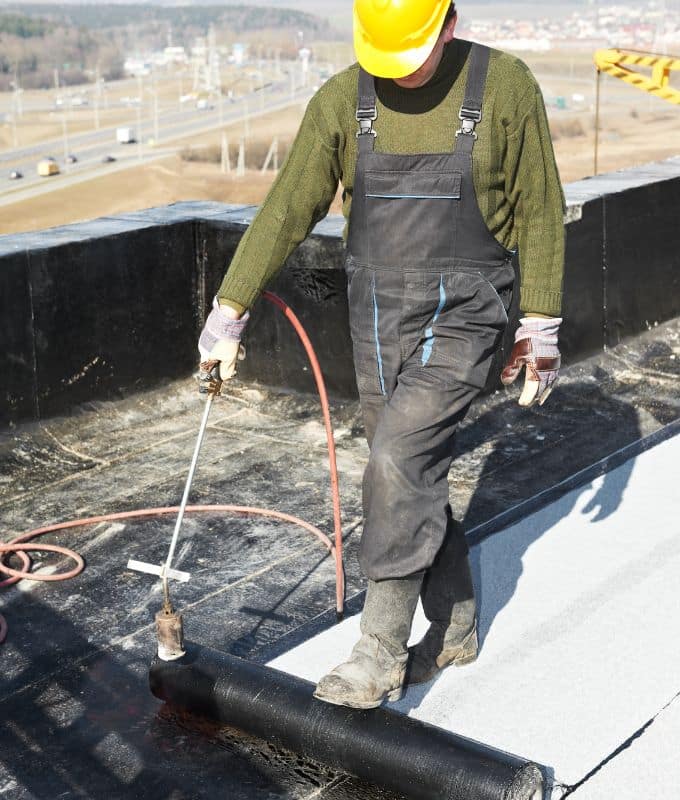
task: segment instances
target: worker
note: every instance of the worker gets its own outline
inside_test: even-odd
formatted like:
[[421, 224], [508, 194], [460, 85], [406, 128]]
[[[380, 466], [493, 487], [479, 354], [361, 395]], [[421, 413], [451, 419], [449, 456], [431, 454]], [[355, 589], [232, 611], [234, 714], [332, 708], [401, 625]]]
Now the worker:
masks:
[[[354, 41], [358, 62], [331, 78], [312, 97], [286, 162], [235, 253], [200, 338], [201, 358], [221, 361], [222, 378], [232, 377], [249, 309], [292, 252], [326, 214], [341, 181], [343, 187], [349, 314], [356, 377], [370, 453], [363, 481], [364, 522], [359, 561], [368, 582], [359, 639], [349, 659], [320, 680], [314, 695], [325, 702], [366, 709], [400, 697], [405, 683], [427, 682], [447, 665], [473, 662], [478, 649], [475, 599], [464, 532], [450, 511], [448, 482], [454, 433], [487, 380], [507, 323], [515, 273], [512, 261], [519, 250], [521, 321], [502, 378], [510, 384], [526, 366], [521, 405], [543, 404], [552, 390], [560, 364], [558, 346], [564, 249], [564, 201], [540, 89], [526, 66], [513, 56], [454, 37], [457, 10], [450, 0], [354, 0]], [[407, 644], [419, 596], [430, 625], [423, 639], [409, 650]]]

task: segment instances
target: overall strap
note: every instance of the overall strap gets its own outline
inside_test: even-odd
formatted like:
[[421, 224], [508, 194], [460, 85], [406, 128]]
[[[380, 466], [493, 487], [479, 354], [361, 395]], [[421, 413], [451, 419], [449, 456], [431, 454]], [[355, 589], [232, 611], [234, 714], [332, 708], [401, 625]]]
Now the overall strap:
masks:
[[374, 140], [377, 134], [373, 129], [373, 123], [377, 118], [377, 103], [374, 77], [360, 67], [358, 90], [358, 101], [356, 113], [356, 119], [359, 124], [359, 129], [356, 133], [360, 152], [372, 151], [374, 146]]
[[456, 152], [472, 153], [477, 134], [475, 130], [476, 126], [482, 119], [482, 105], [490, 57], [490, 49], [486, 46], [473, 43], [470, 51], [468, 75], [464, 101], [459, 112], [459, 118], [462, 124], [456, 135]]

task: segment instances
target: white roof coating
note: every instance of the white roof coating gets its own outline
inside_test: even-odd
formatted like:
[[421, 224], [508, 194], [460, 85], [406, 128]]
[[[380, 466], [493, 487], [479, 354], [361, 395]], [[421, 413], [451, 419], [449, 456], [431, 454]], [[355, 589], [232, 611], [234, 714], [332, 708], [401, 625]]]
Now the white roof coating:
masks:
[[619, 754], [571, 795], [576, 800], [602, 800], [609, 797], [620, 798], [634, 797], [669, 798], [676, 796], [680, 791], [680, 759], [672, 756], [672, 749], [677, 753], [680, 742], [680, 696], [656, 717], [652, 725], [624, 751]]
[[[471, 554], [480, 607], [481, 652], [478, 661], [462, 669], [448, 669], [433, 683], [410, 689], [394, 709], [503, 750], [529, 758], [554, 771], [555, 799], [593, 773], [572, 795], [577, 799], [615, 797], [619, 800], [680, 795], [678, 748], [680, 739], [680, 535], [677, 466], [680, 460], [680, 436], [674, 437], [481, 543]], [[358, 615], [324, 632], [271, 662], [272, 666], [314, 681], [346, 657], [359, 635]], [[634, 743], [597, 770], [618, 748], [658, 715]], [[420, 638], [427, 624], [419, 609], [412, 638]], [[650, 791], [649, 774], [656, 775], [657, 792]]]

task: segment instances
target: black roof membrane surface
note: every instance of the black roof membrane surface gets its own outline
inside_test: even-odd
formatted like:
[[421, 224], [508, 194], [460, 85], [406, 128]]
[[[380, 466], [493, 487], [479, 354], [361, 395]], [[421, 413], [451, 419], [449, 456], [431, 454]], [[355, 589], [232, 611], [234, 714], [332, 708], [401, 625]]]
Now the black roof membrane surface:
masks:
[[[148, 670], [155, 648], [153, 618], [162, 601], [157, 578], [126, 569], [128, 558], [160, 564], [167, 553], [175, 517], [165, 516], [106, 523], [49, 534], [44, 540], [71, 546], [87, 560], [84, 572], [70, 581], [51, 583], [22, 582], [0, 593], [0, 609], [10, 628], [0, 651], [0, 796], [20, 800], [32, 798], [229, 798], [235, 800], [394, 798], [391, 794], [232, 730], [167, 707], [149, 693]], [[457, 459], [451, 474], [451, 498], [456, 514], [465, 521], [472, 544], [487, 535], [502, 535], [502, 526], [562, 491], [571, 479], [586, 482], [609, 465], [601, 461], [651, 436], [660, 436], [678, 420], [680, 324], [674, 320], [600, 355], [566, 368], [548, 404], [526, 411], [517, 407], [517, 387], [479, 400], [456, 438]], [[190, 377], [151, 391], [82, 407], [70, 415], [9, 428], [0, 434], [0, 532], [4, 541], [30, 529], [75, 518], [179, 504], [203, 408]], [[322, 544], [298, 527], [259, 518], [209, 513], [187, 515], [173, 566], [191, 573], [190, 583], [172, 583], [173, 600], [183, 614], [187, 639], [264, 663], [334, 621], [334, 567]], [[277, 509], [298, 516], [331, 533], [332, 521], [324, 428], [315, 397], [279, 393], [233, 381], [213, 408], [190, 499], [191, 503], [231, 503]], [[360, 479], [368, 456], [357, 402], [332, 403], [340, 474], [349, 614], [359, 610], [364, 583], [357, 564], [357, 544], [361, 529]], [[35, 569], [58, 572], [71, 566], [46, 553], [35, 555]]]

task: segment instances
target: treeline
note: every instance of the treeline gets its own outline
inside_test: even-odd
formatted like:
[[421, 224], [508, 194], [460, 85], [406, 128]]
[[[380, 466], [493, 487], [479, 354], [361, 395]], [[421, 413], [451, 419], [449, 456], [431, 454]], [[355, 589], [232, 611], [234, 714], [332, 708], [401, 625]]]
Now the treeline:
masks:
[[25, 89], [50, 88], [54, 83], [54, 71], [58, 69], [60, 83], [64, 85], [80, 84], [91, 81], [97, 68], [102, 78], [113, 80], [123, 77], [123, 53], [115, 37], [97, 35], [83, 28], [72, 27], [42, 19], [30, 18], [21, 21], [18, 14], [11, 24], [3, 25], [4, 19], [0, 17], [0, 91], [9, 91], [15, 83]]
[[172, 26], [173, 31], [179, 38], [185, 29], [206, 31], [211, 24], [226, 28], [238, 34], [267, 29], [295, 29], [318, 37], [334, 37], [334, 31], [328, 21], [311, 14], [294, 10], [250, 6], [246, 5], [230, 6], [191, 5], [174, 7], [153, 5], [109, 4], [63, 5], [22, 3], [18, 9], [22, 13], [73, 26], [96, 30], [142, 25], [146, 23], [161, 23]]
[[44, 36], [52, 27], [52, 24], [40, 18], [35, 18], [19, 14], [0, 12], [0, 34], [8, 34], [12, 36], [23, 38], [40, 37]]
[[302, 32], [304, 41], [336, 39], [337, 35], [328, 22], [311, 14], [287, 9], [273, 9], [249, 6], [188, 6], [178, 7], [118, 5], [72, 5], [22, 4], [0, 13], [0, 91], [7, 91], [16, 79], [23, 88], [47, 88], [53, 85], [54, 69], [58, 70], [61, 84], [75, 84], [92, 80], [96, 68], [106, 81], [123, 77], [123, 62], [128, 55], [162, 48], [169, 44], [182, 45], [189, 49], [197, 37], [206, 36], [211, 26], [215, 29], [219, 45], [241, 40], [280, 50], [282, 57], [295, 57], [299, 43], [298, 33]]

